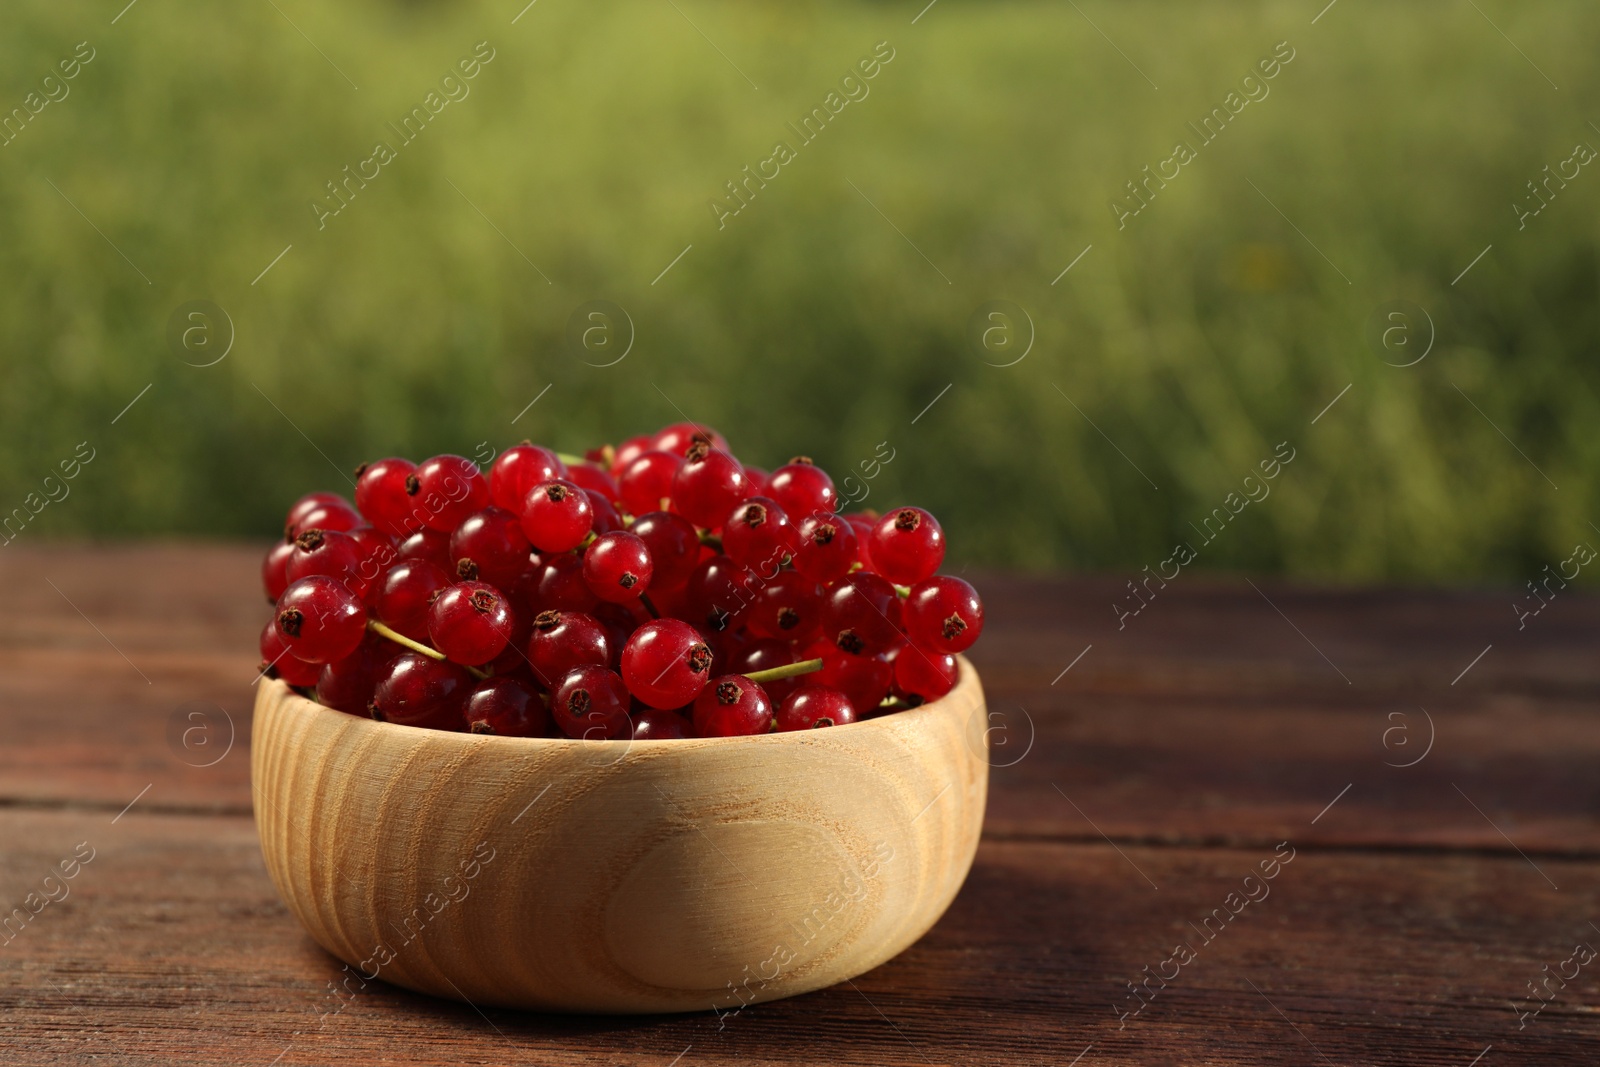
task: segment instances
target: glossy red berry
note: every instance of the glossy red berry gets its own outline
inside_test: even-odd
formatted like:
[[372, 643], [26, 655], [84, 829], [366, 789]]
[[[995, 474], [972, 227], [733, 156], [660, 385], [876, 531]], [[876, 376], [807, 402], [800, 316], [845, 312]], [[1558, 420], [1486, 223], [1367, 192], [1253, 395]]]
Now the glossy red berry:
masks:
[[954, 655], [925, 651], [912, 645], [898, 651], [894, 664], [894, 683], [901, 690], [927, 701], [937, 700], [947, 694], [954, 686], [959, 675], [959, 668]]
[[610, 465], [610, 474], [619, 479], [624, 471], [636, 460], [645, 453], [652, 450], [652, 435], [646, 434], [629, 438], [616, 447]]
[[686, 717], [672, 710], [643, 707], [632, 712], [633, 720], [633, 740], [639, 741], [652, 740], [671, 740], [696, 737], [693, 725]]
[[642, 540], [648, 549], [653, 563], [652, 589], [674, 589], [683, 586], [695, 569], [700, 559], [700, 544], [694, 525], [679, 515], [661, 511], [651, 511], [637, 517], [629, 531]]
[[753, 575], [733, 562], [728, 556], [718, 554], [702, 561], [691, 575], [686, 585], [685, 598], [693, 621], [712, 633], [724, 632], [739, 624], [754, 598]]
[[[544, 610], [590, 612], [600, 603], [583, 578], [582, 558], [571, 553], [560, 553], [543, 560], [538, 566], [527, 595], [528, 606], [536, 613]], [[518, 587], [522, 589], [529, 579], [526, 574]]]
[[651, 450], [640, 454], [619, 475], [619, 491], [623, 507], [632, 514], [637, 515], [663, 509], [672, 496], [673, 485], [677, 472], [684, 462], [681, 457], [660, 450]]
[[592, 531], [596, 535], [625, 530], [626, 527], [619, 512], [613, 502], [602, 494], [591, 489], [585, 488], [581, 491], [588, 497], [593, 512]]
[[292, 654], [287, 639], [279, 632], [274, 619], [268, 621], [260, 635], [259, 648], [262, 659], [258, 669], [266, 676], [280, 679], [289, 685], [301, 688], [307, 688], [317, 685], [323, 665], [307, 662]]
[[473, 677], [460, 665], [407, 651], [396, 657], [381, 671], [369, 709], [372, 719], [401, 725], [459, 731], [465, 728], [464, 706], [472, 687]]
[[929, 651], [954, 654], [965, 651], [977, 640], [983, 629], [983, 607], [976, 590], [962, 579], [950, 576], [935, 576], [914, 585], [903, 605], [903, 617], [906, 633], [914, 644]]
[[623, 651], [621, 660], [622, 676], [630, 692], [642, 702], [652, 707], [669, 709], [683, 707], [695, 699], [708, 681], [712, 655], [696, 629], [678, 619], [659, 619], [644, 624], [632, 635]]
[[359, 645], [366, 632], [366, 612], [359, 597], [335, 579], [324, 575], [314, 575], [291, 583], [276, 603], [275, 625], [293, 654], [301, 659], [314, 663], [326, 663], [346, 657]]
[[517, 516], [502, 508], [491, 506], [469, 516], [450, 534], [449, 553], [454, 574], [462, 580], [486, 582], [502, 589], [510, 589], [529, 566], [531, 547]]
[[599, 494], [614, 504], [620, 501], [620, 488], [612, 475], [594, 463], [576, 463], [568, 466], [565, 478], [582, 488]]
[[371, 579], [362, 580], [359, 573], [364, 554], [361, 544], [348, 533], [312, 528], [302, 532], [294, 541], [295, 548], [286, 565], [286, 575], [291, 583], [305, 577], [323, 575], [333, 578], [360, 598], [365, 598]]
[[728, 451], [728, 444], [723, 435], [714, 429], [696, 423], [680, 422], [665, 427], [653, 435], [651, 447], [681, 457], [686, 456], [697, 440], [705, 440], [711, 447], [724, 451]]
[[870, 556], [869, 540], [878, 521], [876, 512], [869, 511], [864, 513], [854, 513], [843, 516], [855, 532], [857, 540], [857, 560], [864, 569], [876, 571]]
[[527, 682], [515, 677], [494, 677], [478, 682], [465, 702], [464, 713], [467, 729], [473, 733], [515, 737], [549, 737], [555, 733], [552, 717], [540, 693]]
[[810, 515], [801, 522], [797, 531], [800, 546], [793, 559], [794, 569], [817, 583], [829, 583], [845, 576], [858, 559], [858, 539], [854, 526], [844, 518], [836, 515]]
[[874, 569], [890, 582], [905, 586], [913, 585], [933, 575], [943, 560], [945, 551], [942, 529], [930, 513], [920, 508], [906, 507], [891, 511], [876, 523], [869, 539], [869, 550]]
[[746, 477], [750, 484], [752, 496], [765, 496], [769, 495], [767, 491], [770, 478], [770, 474], [766, 469], [745, 463], [744, 468]]
[[600, 740], [629, 739], [633, 732], [628, 689], [616, 672], [600, 666], [589, 665], [577, 667], [566, 675], [552, 694], [551, 713], [557, 726], [563, 734], [573, 739]]
[[750, 484], [737, 460], [725, 451], [714, 448], [703, 440], [697, 440], [689, 448], [686, 459], [674, 478], [672, 488], [672, 509], [698, 526], [716, 531], [730, 514], [734, 506], [751, 495]]
[[484, 664], [494, 659], [506, 646], [516, 626], [509, 600], [495, 587], [484, 582], [468, 581], [452, 585], [441, 591], [433, 600], [428, 612], [428, 630], [432, 645], [453, 662], [469, 665]]
[[411, 534], [398, 544], [397, 551], [399, 559], [424, 559], [436, 565], [442, 570], [453, 573], [454, 564], [450, 558], [449, 543], [450, 535], [446, 532], [425, 528]]
[[285, 540], [291, 540], [305, 529], [316, 527], [344, 531], [360, 525], [363, 520], [352, 504], [339, 494], [328, 492], [313, 492], [298, 499], [289, 509], [285, 518]]
[[724, 675], [709, 681], [693, 704], [693, 721], [696, 733], [702, 737], [750, 736], [770, 732], [773, 720], [773, 706], [763, 687], [741, 675]]
[[791, 559], [800, 547], [798, 534], [780, 504], [768, 498], [754, 497], [734, 505], [722, 526], [723, 550], [735, 563], [752, 571], [763, 578], [768, 578], [777, 573], [785, 560]]
[[821, 595], [816, 583], [792, 570], [780, 572], [757, 590], [743, 619], [752, 632], [761, 637], [781, 639], [806, 644], [821, 632], [822, 624]]
[[893, 677], [893, 666], [880, 656], [861, 656], [835, 652], [823, 657], [824, 662], [821, 670], [809, 676], [818, 684], [836, 689], [846, 694], [859, 719], [873, 713], [888, 695]]
[[798, 457], [774, 471], [769, 481], [767, 495], [776, 500], [797, 523], [809, 517], [831, 515], [837, 510], [838, 496], [831, 477], [807, 457]]
[[319, 503], [298, 511], [291, 511], [291, 520], [285, 527], [285, 539], [293, 540], [308, 529], [321, 529], [331, 531], [346, 532], [363, 525], [365, 521], [355, 509], [341, 498], [337, 498], [335, 502]]
[[427, 623], [429, 610], [435, 597], [452, 583], [451, 576], [435, 564], [423, 559], [403, 559], [387, 570], [378, 584], [372, 600], [374, 612], [380, 621], [413, 640], [425, 642], [429, 639]]
[[840, 690], [820, 685], [806, 685], [798, 688], [783, 701], [775, 717], [775, 730], [782, 732], [846, 725], [857, 721], [858, 717], [849, 697]]
[[593, 520], [593, 506], [588, 496], [576, 486], [564, 480], [554, 480], [539, 484], [528, 492], [521, 511], [522, 528], [529, 541], [542, 553], [560, 553], [577, 547], [591, 531]]
[[383, 573], [400, 558], [394, 539], [372, 526], [368, 525], [349, 530], [348, 535], [356, 544], [360, 558], [355, 570], [355, 577], [367, 590], [364, 599], [370, 604], [376, 586]]
[[843, 652], [861, 655], [870, 655], [888, 651], [903, 640], [899, 630], [901, 607], [894, 587], [885, 579], [869, 572], [858, 571], [829, 586], [823, 593], [822, 622], [824, 636]]
[[269, 601], [274, 603], [289, 583], [286, 570], [288, 561], [296, 547], [294, 541], [276, 541], [262, 560], [261, 573], [263, 588]]
[[614, 603], [625, 603], [639, 598], [649, 588], [654, 570], [649, 550], [642, 539], [629, 532], [610, 532], [597, 537], [586, 549], [583, 558], [583, 576], [591, 590], [602, 600]]
[[489, 479], [491, 501], [496, 506], [508, 512], [519, 513], [530, 490], [541, 483], [567, 477], [565, 465], [552, 451], [525, 441], [506, 450], [497, 457], [490, 468]]
[[548, 688], [555, 688], [568, 673], [583, 665], [610, 668], [616, 665], [618, 652], [610, 629], [592, 614], [565, 611], [544, 611], [535, 617], [528, 643], [528, 661], [535, 677]]
[[407, 479], [406, 484], [412, 518], [426, 527], [448, 533], [458, 526], [466, 517], [488, 505], [490, 501], [489, 486], [476, 465], [469, 459], [456, 455], [445, 454], [425, 460]]
[[365, 717], [369, 714], [369, 707], [380, 675], [387, 666], [403, 649], [398, 644], [370, 632], [354, 652], [340, 660], [326, 664], [321, 669], [316, 685], [316, 701], [324, 706]]
[[404, 537], [421, 526], [420, 521], [412, 516], [413, 501], [407, 489], [407, 481], [416, 469], [414, 464], [404, 458], [390, 457], [363, 465], [356, 470], [355, 504], [360, 513], [374, 526], [393, 537]]

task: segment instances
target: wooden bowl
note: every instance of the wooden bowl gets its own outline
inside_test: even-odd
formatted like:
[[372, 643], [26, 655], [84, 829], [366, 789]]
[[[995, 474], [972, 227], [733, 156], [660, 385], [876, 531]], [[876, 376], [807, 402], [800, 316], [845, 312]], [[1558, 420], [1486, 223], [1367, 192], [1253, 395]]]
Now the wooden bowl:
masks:
[[444, 732], [383, 723], [324, 708], [272, 680], [258, 686], [252, 748], [254, 808], [266, 865], [284, 901], [318, 943], [351, 966], [335, 997], [350, 997], [374, 977], [422, 992], [482, 1004], [550, 1011], [620, 1013], [726, 1010], [826, 987], [867, 971], [912, 945], [945, 912], [966, 877], [980, 837], [988, 775], [985, 707], [979, 678], [964, 657], [957, 688], [932, 704], [853, 725], [756, 737], [633, 742], [511, 738]]

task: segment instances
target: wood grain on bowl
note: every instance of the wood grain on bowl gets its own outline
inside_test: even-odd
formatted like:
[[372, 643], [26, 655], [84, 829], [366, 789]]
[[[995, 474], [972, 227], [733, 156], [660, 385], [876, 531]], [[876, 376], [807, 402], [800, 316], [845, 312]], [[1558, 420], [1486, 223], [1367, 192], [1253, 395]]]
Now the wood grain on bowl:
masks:
[[283, 899], [316, 941], [360, 974], [436, 995], [510, 1007], [601, 1013], [725, 1010], [822, 988], [863, 973], [911, 946], [944, 912], [965, 880], [981, 833], [988, 777], [986, 714], [980, 680], [964, 658], [957, 688], [938, 702], [853, 725], [756, 737], [638, 742], [503, 738], [402, 727], [324, 709], [275, 681], [260, 685], [255, 712], [252, 770], [256, 820], [268, 869]]

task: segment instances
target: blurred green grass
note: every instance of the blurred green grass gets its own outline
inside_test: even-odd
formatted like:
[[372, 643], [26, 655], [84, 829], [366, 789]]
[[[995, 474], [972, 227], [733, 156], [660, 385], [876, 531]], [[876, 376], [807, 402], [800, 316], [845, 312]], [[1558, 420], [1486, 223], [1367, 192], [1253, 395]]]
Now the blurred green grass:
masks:
[[[1196, 563], [1332, 579], [1521, 580], [1596, 533], [1596, 175], [1587, 169], [1520, 233], [1510, 203], [1579, 141], [1600, 145], [1593, 50], [1600, 10], [1568, 4], [1339, 4], [1310, 25], [1322, 3], [981, 3], [895, 4], [565, 3], [477, 2], [163, 3], [52, 5], [32, 0], [9, 9], [0, 50], [0, 107], [13, 108], [82, 39], [97, 56], [0, 156], [0, 513], [17, 506], [84, 439], [97, 457], [19, 536], [268, 535], [290, 499], [311, 488], [349, 489], [342, 473], [366, 458], [501, 446], [526, 436], [573, 451], [687, 417], [719, 426], [746, 460], [771, 466], [803, 451], [841, 474], [887, 440], [896, 451], [865, 504], [922, 503], [945, 519], [955, 562], [1133, 570], [1163, 559], [1282, 440], [1298, 450], [1265, 502], [1248, 507]], [[1283, 39], [1297, 58], [1123, 231], [1107, 205]], [[721, 231], [708, 203], [883, 40], [896, 58]], [[496, 58], [320, 232], [309, 204], [483, 40]], [[1375, 308], [1400, 297], [1427, 308], [1439, 335], [1426, 361], [1404, 370], [1384, 365], [1363, 337]], [[637, 331], [632, 352], [613, 368], [587, 366], [562, 339], [575, 307], [600, 298], [625, 307]], [[223, 305], [238, 334], [228, 358], [209, 368], [188, 367], [167, 346], [168, 315], [194, 298]], [[998, 298], [1027, 309], [1037, 341], [1016, 366], [992, 367], [965, 340], [975, 309]], [[1561, 87], [1557, 90], [1487, 22], [1486, 14]], [[1495, 247], [1454, 287], [1450, 281], [1490, 242]]]

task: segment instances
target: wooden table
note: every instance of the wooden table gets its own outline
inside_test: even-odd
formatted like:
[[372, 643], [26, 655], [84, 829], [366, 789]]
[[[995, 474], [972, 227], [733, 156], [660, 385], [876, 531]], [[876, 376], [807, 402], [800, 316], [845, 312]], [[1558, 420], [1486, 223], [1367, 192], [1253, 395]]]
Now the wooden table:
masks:
[[[42, 550], [17, 544], [0, 551], [0, 715], [0, 909], [25, 908], [0, 937], [0, 1063], [296, 1064], [352, 1062], [599, 1064], [1284, 1064], [1593, 1065], [1600, 1059], [1600, 959], [1580, 967], [1576, 945], [1600, 946], [1600, 599], [1565, 590], [1520, 631], [1509, 592], [1318, 590], [1182, 576], [1119, 629], [1112, 607], [1125, 579], [979, 578], [991, 621], [977, 654], [993, 714], [994, 769], [986, 834], [968, 883], [947, 915], [917, 946], [850, 985], [746, 1010], [736, 1017], [564, 1018], [476, 1010], [375, 984], [340, 1014], [324, 1017], [337, 967], [286, 914], [265, 874], [251, 818], [248, 751], [256, 636], [266, 614], [256, 586], [256, 549], [193, 545]], [[70, 880], [50, 880], [52, 867], [93, 851]]]

